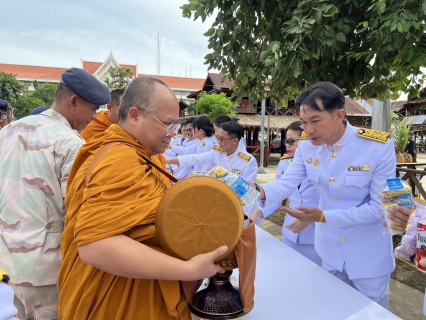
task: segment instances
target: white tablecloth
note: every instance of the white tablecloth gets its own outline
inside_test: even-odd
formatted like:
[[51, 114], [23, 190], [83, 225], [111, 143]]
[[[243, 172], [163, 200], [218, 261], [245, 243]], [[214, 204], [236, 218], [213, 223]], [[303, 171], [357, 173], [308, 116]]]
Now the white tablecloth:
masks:
[[[257, 240], [257, 268], [255, 286], [255, 307], [243, 320], [271, 320], [278, 319], [301, 320], [334, 320], [353, 319], [365, 320], [369, 319], [380, 320], [401, 319], [393, 314], [321, 268], [257, 226], [256, 230]], [[232, 276], [239, 276], [236, 269]]]

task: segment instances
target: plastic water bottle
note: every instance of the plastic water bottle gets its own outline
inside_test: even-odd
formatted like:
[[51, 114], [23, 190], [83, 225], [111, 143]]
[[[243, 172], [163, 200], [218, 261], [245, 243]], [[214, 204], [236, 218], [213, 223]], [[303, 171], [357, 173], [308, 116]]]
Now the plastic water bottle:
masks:
[[410, 210], [412, 210], [414, 206], [414, 199], [412, 195], [413, 194], [404, 194], [400, 196], [399, 195], [397, 202], [398, 205], [406, 208]]
[[229, 172], [222, 177], [222, 179], [226, 184], [232, 188], [232, 189], [237, 195], [242, 202], [244, 206], [250, 206], [256, 203], [260, 197], [260, 193], [249, 184], [243, 179], [236, 174], [231, 172]]

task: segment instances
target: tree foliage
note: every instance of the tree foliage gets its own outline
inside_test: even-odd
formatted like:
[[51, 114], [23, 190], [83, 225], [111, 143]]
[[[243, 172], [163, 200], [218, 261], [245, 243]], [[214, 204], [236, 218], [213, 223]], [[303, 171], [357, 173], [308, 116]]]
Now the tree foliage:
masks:
[[129, 68], [115, 67], [113, 67], [108, 70], [109, 78], [105, 79], [106, 84], [110, 90], [119, 89], [125, 89], [128, 85], [132, 79], [134, 74], [132, 70]]
[[16, 109], [14, 113], [14, 118], [19, 119], [29, 115], [33, 109], [39, 106], [44, 106], [45, 102], [36, 97], [33, 94], [29, 93], [25, 94], [19, 98], [17, 102], [13, 105]]
[[420, 76], [420, 67], [426, 65], [426, 36], [425, 32], [426, 10], [426, 0], [340, 0], [245, 0], [188, 0], [189, 4], [182, 5], [183, 17], [205, 20], [207, 16], [215, 16], [215, 21], [212, 26], [204, 35], [210, 38], [208, 48], [212, 51], [205, 56], [205, 63], [212, 69], [217, 69], [235, 82], [234, 93], [238, 99], [247, 96], [255, 101], [264, 99], [267, 94], [265, 90], [266, 83], [271, 90], [270, 95], [275, 99], [292, 99], [303, 88], [318, 81], [330, 81], [345, 89], [347, 95], [368, 98], [384, 98], [392, 94], [397, 95], [399, 91], [409, 92], [411, 97], [417, 97], [425, 79]]
[[2, 89], [2, 94], [1, 99], [9, 101], [10, 104], [14, 104], [26, 90], [25, 86], [20, 83], [19, 82], [13, 74], [8, 74], [1, 72], [0, 73], [0, 86]]
[[225, 93], [215, 94], [208, 94], [205, 92], [201, 92], [200, 99], [196, 102], [195, 107], [196, 110], [201, 113], [204, 114], [212, 121], [221, 115], [229, 115], [232, 119], [236, 114], [235, 109], [239, 106], [231, 101], [231, 99], [227, 97]]
[[45, 86], [34, 86], [35, 90], [32, 94], [33, 97], [41, 100], [45, 103], [41, 105], [43, 105], [49, 107], [52, 105], [55, 99], [56, 92], [58, 85], [58, 84], [51, 83], [47, 83], [43, 85]]

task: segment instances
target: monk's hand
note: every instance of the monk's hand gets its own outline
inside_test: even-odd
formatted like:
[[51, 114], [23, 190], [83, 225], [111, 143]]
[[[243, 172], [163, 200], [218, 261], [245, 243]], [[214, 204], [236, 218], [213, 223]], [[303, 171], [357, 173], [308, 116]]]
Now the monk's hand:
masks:
[[391, 229], [402, 232], [406, 229], [408, 222], [410, 216], [412, 212], [412, 210], [399, 206], [393, 206], [388, 209], [388, 218], [397, 224], [398, 225], [391, 225]]
[[228, 250], [228, 246], [221, 246], [215, 250], [205, 254], [201, 254], [194, 257], [187, 262], [190, 264], [190, 269], [188, 276], [191, 278], [188, 280], [198, 280], [210, 277], [218, 273], [224, 273], [223, 269], [220, 265], [216, 265], [214, 262], [215, 259], [222, 255]]
[[290, 224], [286, 226], [286, 228], [294, 233], [299, 233], [307, 227], [310, 223], [311, 222], [303, 222], [299, 220], [295, 220]]
[[309, 222], [307, 223], [315, 222], [319, 222], [321, 219], [321, 222], [325, 222], [325, 217], [323, 217], [323, 212], [317, 208], [313, 207], [309, 207], [297, 206], [295, 210], [285, 206], [280, 207], [280, 208], [290, 215], [299, 220], [302, 222]]
[[256, 222], [259, 218], [263, 217], [263, 214], [261, 210], [259, 209], [255, 209], [248, 217], [251, 221]]

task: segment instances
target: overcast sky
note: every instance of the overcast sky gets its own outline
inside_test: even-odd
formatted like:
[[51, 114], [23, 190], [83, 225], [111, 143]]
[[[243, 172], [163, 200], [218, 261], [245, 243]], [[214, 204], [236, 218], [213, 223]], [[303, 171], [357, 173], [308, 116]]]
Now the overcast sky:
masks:
[[161, 75], [188, 76], [192, 67], [192, 77], [205, 78], [207, 74], [207, 68], [204, 64], [204, 56], [208, 53], [207, 38], [202, 35], [211, 26], [213, 19], [207, 19], [205, 23], [184, 18], [179, 7], [188, 1], [182, 0], [123, 0], [119, 1], [105, 0], [88, 1], [80, 0], [11, 0], [2, 2], [0, 9], [2, 13], [0, 21], [0, 63], [62, 67], [81, 67], [80, 58], [87, 61], [104, 62], [111, 51], [118, 62], [124, 64], [138, 64], [138, 73], [156, 74], [155, 55], [158, 32], [161, 37]]

